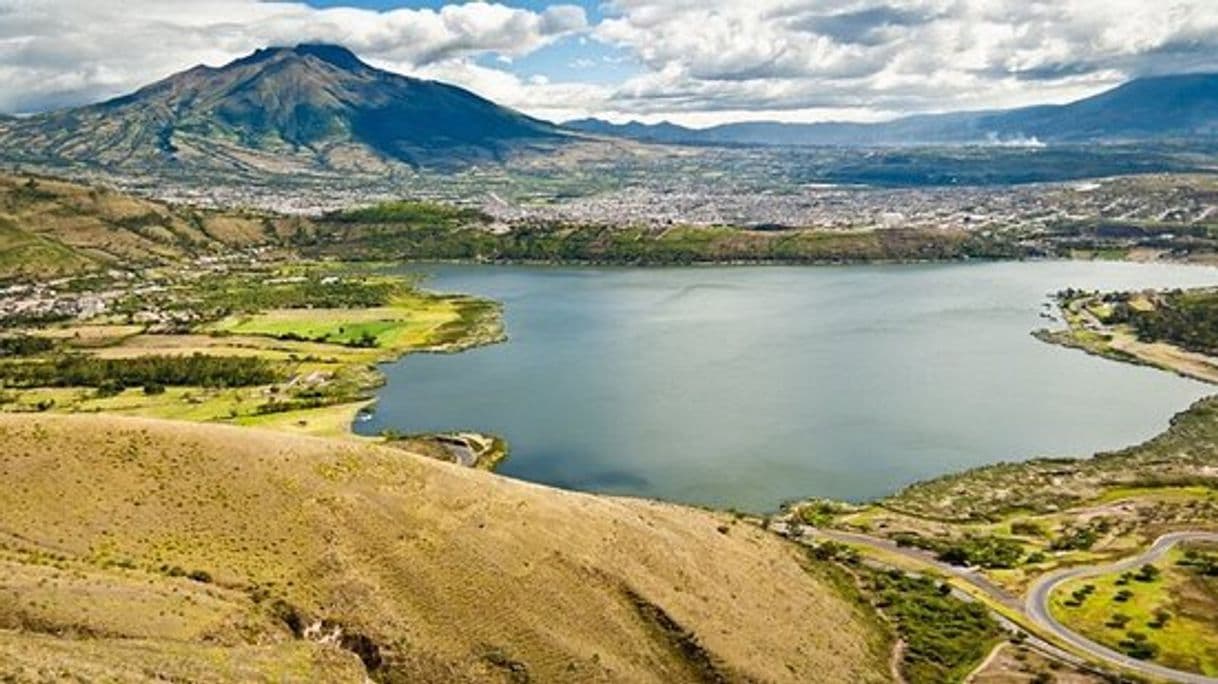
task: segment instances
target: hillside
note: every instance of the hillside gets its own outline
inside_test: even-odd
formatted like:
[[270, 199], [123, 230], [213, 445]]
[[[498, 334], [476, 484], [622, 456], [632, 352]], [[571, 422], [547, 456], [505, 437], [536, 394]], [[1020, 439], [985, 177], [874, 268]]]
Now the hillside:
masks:
[[5, 158], [40, 163], [78, 163], [115, 170], [189, 174], [202, 172], [283, 173], [383, 172], [401, 166], [451, 167], [498, 159], [530, 146], [552, 146], [564, 138], [558, 128], [497, 105], [460, 88], [438, 82], [415, 79], [370, 67], [344, 48], [328, 45], [299, 45], [293, 48], [267, 48], [218, 68], [198, 66], [145, 87], [132, 94], [94, 105], [0, 122], [0, 148], [12, 151]]
[[1061, 143], [1117, 142], [1174, 140], [1218, 136], [1218, 74], [1186, 74], [1137, 79], [1094, 96], [1062, 105], [1044, 105], [1001, 111], [960, 112], [909, 116], [882, 123], [854, 123], [834, 122], [799, 124], [764, 121], [733, 123], [702, 129], [685, 128], [667, 122], [650, 125], [633, 122], [617, 125], [593, 118], [565, 123], [568, 128], [591, 134], [617, 136], [656, 143], [775, 145], [896, 145], [927, 144], [1056, 142]]
[[192, 256], [230, 254], [233, 250], [280, 243], [285, 237], [307, 230], [307, 223], [301, 219], [238, 211], [219, 212], [147, 200], [106, 188], [47, 178], [0, 175], [0, 280], [15, 278], [50, 278], [112, 267], [126, 268], [170, 262]]
[[310, 681], [359, 679], [365, 667], [378, 681], [879, 681], [887, 679], [886, 636], [825, 570], [776, 537], [724, 515], [657, 503], [559, 491], [443, 464], [387, 448], [225, 427], [104, 417], [0, 416], [0, 478], [0, 678], [46, 675], [83, 678]]

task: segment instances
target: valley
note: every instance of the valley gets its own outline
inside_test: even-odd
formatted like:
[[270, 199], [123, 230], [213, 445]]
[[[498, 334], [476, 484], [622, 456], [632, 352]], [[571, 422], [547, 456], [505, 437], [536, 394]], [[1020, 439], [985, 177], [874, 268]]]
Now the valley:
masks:
[[[594, 66], [616, 65], [625, 25], [599, 16], [609, 33], [586, 33], [590, 16], [627, 11], [623, 3], [533, 11], [484, 3], [378, 12], [257, 2], [259, 11], [313, 17], [303, 42], [234, 53], [249, 41], [235, 18], [204, 63], [140, 56], [177, 72], [129, 92], [105, 83], [105, 98], [72, 91], [0, 120], [0, 681], [710, 682], [1100, 683], [1218, 681], [1218, 395], [1218, 143], [1213, 74], [1111, 69], [1093, 83], [1129, 79], [1104, 91], [1039, 105], [905, 115], [886, 75], [842, 101], [820, 82], [829, 111], [867, 115], [856, 121], [612, 124], [594, 118], [555, 124], [434, 78], [456, 72], [403, 70], [419, 49], [446, 53], [440, 64], [499, 79], [492, 90], [572, 98], [574, 83], [502, 70], [550, 68], [532, 52], [599, 46]], [[891, 33], [938, 18], [878, 9], [789, 20], [854, 54]], [[668, 80], [600, 93], [606, 107], [657, 95], [674, 106], [695, 106], [711, 89], [675, 91]], [[347, 33], [375, 59], [321, 40], [354, 16], [372, 20]], [[30, 6], [0, 13], [0, 41], [32, 60], [38, 51], [3, 31]], [[712, 84], [737, 98], [759, 80], [746, 68]], [[1006, 79], [1007, 87], [1079, 69], [1064, 61]], [[27, 88], [112, 78], [101, 58], [68, 78]], [[504, 39], [491, 53], [471, 45], [488, 24]], [[793, 67], [780, 54], [767, 61], [775, 78]]]
[[[55, 262], [52, 270], [10, 272], [4, 303], [1, 420], [22, 439], [46, 440], [49, 428], [67, 435], [105, 429], [156, 435], [149, 444], [184, 433], [217, 442], [210, 453], [236, 453], [235, 429], [258, 444], [309, 438], [309, 453], [338, 454], [322, 479], [347, 481], [355, 453], [372, 448], [382, 458], [453, 462], [471, 477], [500, 463], [509, 474], [546, 450], [472, 431], [491, 428], [465, 409], [462, 423], [404, 432], [368, 410], [386, 376], [376, 366], [408, 354], [460, 351], [501, 341], [511, 331], [500, 304], [479, 297], [432, 293], [415, 272], [389, 269], [374, 259], [435, 248], [468, 230], [481, 247], [504, 244], [479, 211], [418, 203], [391, 203], [314, 218], [192, 209], [44, 178], [10, 179], [6, 208], [15, 224], [89, 261], [84, 275], [62, 278], [85, 262]], [[724, 513], [709, 527], [716, 536], [761, 527], [812, 544], [807, 589], [828, 601], [860, 591], [886, 616], [882, 625], [860, 613], [848, 633], [853, 655], [841, 662], [860, 677], [881, 680], [892, 628], [901, 638], [903, 677], [912, 682], [961, 679], [985, 660], [988, 666], [1020, 669], [1007, 658], [984, 659], [1008, 639], [1003, 629], [1019, 596], [1047, 572], [1122, 557], [1167, 530], [1213, 529], [1212, 458], [1202, 448], [1215, 426], [1205, 399], [1174, 420], [1171, 430], [1139, 447], [1089, 461], [1040, 460], [985, 468], [918, 484], [875, 504], [799, 504], [774, 517]], [[523, 642], [450, 653], [437, 644], [403, 654], [394, 632], [367, 633], [367, 613], [333, 615], [327, 602], [300, 609], [296, 588], [279, 598], [313, 621], [308, 631], [283, 621], [282, 604], [263, 597], [265, 584], [299, 581], [266, 576], [240, 565], [245, 536], [227, 538], [225, 554], [187, 557], [144, 534], [64, 554], [61, 545], [31, 547], [30, 526], [21, 524], [6, 547], [14, 570], [10, 596], [33, 597], [30, 581], [50, 562], [49, 582], [84, 573], [82, 591], [97, 592], [152, 571], [152, 586], [195, 582], [253, 596], [232, 604], [247, 625], [236, 639], [182, 623], [184, 641], [170, 644], [110, 622], [114, 615], [78, 615], [53, 592], [30, 608], [10, 604], [6, 652], [25, 673], [52, 658], [114, 677], [140, 664], [174, 662], [182, 676], [269, 677], [276, 671], [340, 678], [354, 666], [390, 682], [401, 673], [443, 672], [478, 680], [499, 668], [545, 673], [551, 655], [535, 656]], [[1013, 622], [1036, 639], [1006, 646], [1042, 668], [1082, 668], [1077, 677], [1094, 677], [1096, 660], [1025, 621]], [[1052, 335], [1103, 335], [1117, 298], [1075, 300], [1061, 299], [1065, 328]], [[701, 642], [672, 663], [577, 665], [655, 672], [674, 667], [723, 674], [740, 665]], [[665, 634], [703, 631], [628, 590], [624, 600]], [[909, 630], [917, 610], [951, 611], [963, 629], [946, 637]], [[971, 575], [943, 574], [944, 563], [978, 568], [1004, 598], [978, 612]], [[176, 448], [131, 446], [126, 457], [153, 469], [143, 487], [165, 492], [156, 459]], [[1205, 261], [1203, 234], [1173, 228], [1189, 241], [1158, 256]], [[962, 645], [952, 661], [931, 666], [923, 646], [943, 637]], [[823, 547], [821, 530], [862, 534], [863, 546]], [[1125, 241], [1131, 250], [1147, 250], [1142, 232], [1096, 231], [1096, 239]], [[4, 510], [31, 505], [25, 497], [53, 483], [34, 479], [14, 492]], [[329, 252], [367, 258], [369, 262], [303, 261], [298, 255]], [[314, 645], [309, 634], [357, 634], [330, 638], [357, 659]], [[929, 585], [887, 574], [892, 566], [930, 574]], [[1212, 283], [1207, 270], [1185, 270], [1180, 285]], [[1192, 294], [1144, 295], [1162, 308]], [[181, 532], [194, 540], [205, 519], [191, 516]], [[14, 450], [6, 467], [10, 469], [41, 452]], [[265, 567], [291, 573], [299, 561], [272, 560]], [[1150, 310], [1137, 299], [1121, 322]], [[427, 402], [441, 406], [444, 393], [425, 388]], [[684, 520], [694, 510], [657, 503]], [[266, 620], [264, 636], [251, 637], [252, 621]], [[1189, 299], [1188, 311], [1205, 312], [1205, 299]], [[1206, 340], [1177, 341], [1202, 354]], [[116, 269], [120, 259], [135, 259], [141, 269]], [[875, 258], [855, 245], [849, 261]], [[1031, 308], [1027, 328], [1011, 333], [1012, 342], [1033, 329]], [[224, 511], [233, 493], [214, 490]], [[368, 659], [365, 638], [376, 644], [378, 657]], [[47, 471], [39, 465], [23, 472], [35, 479]], [[146, 497], [125, 499], [135, 513]], [[610, 491], [645, 493], [618, 483]], [[1055, 288], [1033, 284], [1030, 291], [1045, 294]], [[870, 534], [896, 546], [873, 546]], [[939, 586], [953, 586], [956, 593], [943, 598]], [[123, 649], [106, 640], [122, 635]], [[472, 496], [485, 504], [497, 494]]]

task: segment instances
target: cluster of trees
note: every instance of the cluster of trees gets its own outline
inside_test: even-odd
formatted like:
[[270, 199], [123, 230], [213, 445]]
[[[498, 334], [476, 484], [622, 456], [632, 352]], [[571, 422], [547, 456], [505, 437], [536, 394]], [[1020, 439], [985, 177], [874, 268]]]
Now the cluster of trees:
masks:
[[937, 230], [897, 229], [865, 232], [782, 230], [753, 231], [735, 228], [685, 228], [656, 229], [544, 223], [514, 226], [511, 231], [497, 235], [478, 227], [453, 227], [443, 222], [416, 224], [331, 222], [326, 230], [319, 230], [312, 243], [300, 245], [305, 252], [365, 259], [475, 260], [503, 262], [555, 262], [669, 265], [739, 261], [794, 263], [939, 260], [974, 258], [1005, 258], [1029, 256], [1028, 248], [1002, 236]]
[[1159, 652], [1159, 647], [1155, 644], [1150, 642], [1144, 633], [1131, 631], [1126, 634], [1125, 638], [1119, 642], [1119, 649], [1129, 656], [1141, 660], [1149, 660], [1154, 658]]
[[1059, 535], [1050, 542], [1050, 549], [1055, 551], [1088, 550], [1092, 548], [1096, 542], [1111, 530], [1112, 524], [1107, 518], [1099, 518], [1080, 525], [1064, 527]]
[[1154, 309], [1147, 311], [1136, 309], [1121, 301], [1114, 305], [1111, 320], [1117, 323], [1126, 323], [1132, 326], [1141, 340], [1148, 341], [1165, 341], [1190, 350], [1213, 355], [1218, 353], [1218, 292], [1186, 292], [1174, 291], [1160, 296]]
[[934, 552], [939, 560], [954, 565], [980, 567], [990, 569], [1005, 569], [1017, 567], [1024, 558], [1023, 545], [1018, 540], [990, 535], [971, 535], [956, 539], [944, 539], [930, 538], [911, 533], [894, 535], [894, 540], [900, 546], [912, 546]]
[[1184, 553], [1184, 557], [1179, 564], [1185, 567], [1189, 567], [1193, 569], [1198, 573], [1206, 577], [1218, 577], [1218, 554], [1201, 552], [1195, 549], [1187, 549]]
[[190, 313], [196, 320], [213, 320], [235, 313], [250, 313], [274, 309], [334, 308], [341, 309], [369, 308], [387, 305], [410, 288], [408, 283], [394, 279], [344, 277], [334, 278], [311, 276], [302, 281], [266, 283], [264, 277], [244, 274], [206, 278], [190, 285], [189, 289], [173, 289], [129, 297], [116, 303], [114, 313], [132, 315], [153, 307], [169, 311]]
[[487, 215], [476, 209], [438, 203], [414, 201], [396, 201], [383, 203], [377, 205], [331, 213], [326, 216], [326, 220], [341, 223], [390, 223], [410, 225], [439, 226], [450, 228], [473, 224], [487, 223], [491, 220]]
[[981, 602], [966, 602], [952, 596], [950, 587], [925, 576], [915, 577], [894, 570], [886, 573], [876, 573], [872, 580], [879, 608], [896, 621], [900, 635], [906, 645], [903, 668], [907, 680], [913, 684], [959, 681], [984, 657], [1001, 633], [999, 627]]
[[7, 357], [34, 356], [52, 351], [56, 346], [54, 340], [43, 337], [27, 335], [19, 335], [10, 337], [0, 337], [0, 357]]
[[386, 305], [395, 296], [401, 293], [403, 287], [401, 283], [392, 281], [353, 279], [328, 279], [312, 277], [305, 281], [267, 285], [256, 282], [223, 282], [217, 287], [201, 288], [204, 307], [208, 309], [223, 309], [233, 312], [257, 311], [273, 309], [328, 308], [368, 308]]
[[12, 387], [94, 387], [113, 393], [127, 387], [147, 387], [154, 393], [165, 386], [237, 387], [269, 384], [281, 379], [277, 368], [266, 360], [252, 357], [224, 357], [195, 354], [188, 356], [148, 356], [125, 359], [108, 359], [79, 355], [63, 355], [50, 360], [0, 363], [0, 384]]
[[58, 311], [52, 312], [23, 312], [0, 316], [0, 329], [27, 327], [37, 327], [70, 320], [74, 317], [70, 314]]

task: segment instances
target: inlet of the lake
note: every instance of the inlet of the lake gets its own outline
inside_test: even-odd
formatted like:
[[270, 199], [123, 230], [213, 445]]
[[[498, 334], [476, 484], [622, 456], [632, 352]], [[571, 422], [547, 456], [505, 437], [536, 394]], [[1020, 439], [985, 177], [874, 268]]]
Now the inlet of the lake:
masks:
[[892, 266], [623, 269], [502, 266], [409, 265], [402, 270], [429, 273], [428, 289], [477, 294], [504, 302], [508, 342], [452, 355], [414, 354], [383, 368], [388, 378], [372, 418], [355, 426], [359, 433], [476, 430], [509, 439], [512, 454], [500, 469], [504, 475], [571, 488], [757, 511], [774, 510], [784, 499], [817, 496], [859, 501], [888, 494], [914, 481], [989, 463], [1043, 456], [1082, 456], [1139, 442], [1164, 429], [1172, 415], [1213, 390], [1210, 386], [1152, 369], [1114, 362], [1037, 341], [1029, 333], [1054, 323], [1043, 318], [1050, 293], [1069, 287], [1103, 290], [1218, 285], [1218, 270], [1191, 266], [1088, 262], [1039, 262]]

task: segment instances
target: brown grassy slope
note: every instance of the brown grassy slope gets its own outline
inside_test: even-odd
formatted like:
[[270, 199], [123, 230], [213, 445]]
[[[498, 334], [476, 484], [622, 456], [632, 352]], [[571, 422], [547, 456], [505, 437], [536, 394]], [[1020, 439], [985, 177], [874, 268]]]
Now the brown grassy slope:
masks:
[[162, 262], [182, 257], [273, 243], [304, 225], [295, 219], [230, 212], [213, 212], [141, 199], [112, 190], [42, 177], [0, 175], [0, 244], [7, 240], [26, 250], [36, 250], [33, 267], [27, 259], [0, 259], [0, 278], [16, 276], [53, 276], [79, 273], [83, 267], [127, 266]]
[[[87, 661], [90, 650], [106, 652], [102, 662], [141, 662], [139, 652], [106, 648], [107, 638], [152, 639], [148, 648], [164, 660], [166, 648], [194, 648], [197, 662], [209, 661], [202, 649], [288, 648], [296, 628], [325, 620], [327, 633], [340, 626], [347, 646], [363, 652], [377, 679], [405, 681], [519, 680], [526, 675], [535, 681], [878, 681], [886, 679], [885, 636], [862, 608], [844, 597], [791, 546], [747, 524], [733, 524], [722, 515], [659, 503], [565, 492], [434, 462], [391, 449], [225, 427], [92, 416], [0, 417], [0, 544], [7, 567], [0, 575], [0, 631], [0, 661], [3, 675], [6, 649], [51, 661]], [[173, 577], [183, 572], [207, 572], [210, 582]], [[292, 657], [312, 661], [320, 656], [312, 651]], [[38, 634], [63, 634], [52, 643]]]

